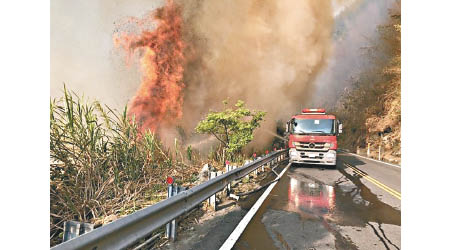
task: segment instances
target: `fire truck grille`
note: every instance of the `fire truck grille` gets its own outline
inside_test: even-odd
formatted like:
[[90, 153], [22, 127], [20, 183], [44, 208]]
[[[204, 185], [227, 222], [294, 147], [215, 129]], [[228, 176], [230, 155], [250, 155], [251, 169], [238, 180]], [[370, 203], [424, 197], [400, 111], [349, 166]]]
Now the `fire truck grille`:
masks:
[[303, 152], [302, 152], [300, 156], [303, 159], [309, 159], [314, 160], [312, 159], [319, 160], [320, 160], [324, 158], [324, 154], [323, 153], [319, 153], [318, 155], [311, 157], [313, 156], [308, 155]]
[[326, 144], [323, 142], [294, 142], [294, 144], [297, 150], [308, 151], [328, 151], [329, 149], [329, 147], [324, 145]]

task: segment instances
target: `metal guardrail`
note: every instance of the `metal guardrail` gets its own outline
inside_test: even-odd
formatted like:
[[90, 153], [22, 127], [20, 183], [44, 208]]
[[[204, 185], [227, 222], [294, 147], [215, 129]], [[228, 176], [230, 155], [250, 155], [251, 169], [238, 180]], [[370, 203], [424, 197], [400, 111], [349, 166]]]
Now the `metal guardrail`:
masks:
[[228, 183], [244, 177], [256, 169], [268, 163], [277, 163], [285, 160], [289, 150], [285, 149], [273, 152], [262, 158], [258, 159], [239, 168], [232, 170], [192, 188], [167, 199], [122, 218], [98, 228], [89, 233], [80, 236], [60, 244], [50, 249], [53, 250], [78, 249], [90, 249], [94, 250], [113, 249], [123, 249], [132, 245], [141, 239], [149, 235], [155, 230], [163, 226], [170, 221], [187, 212], [216, 193], [224, 189]]

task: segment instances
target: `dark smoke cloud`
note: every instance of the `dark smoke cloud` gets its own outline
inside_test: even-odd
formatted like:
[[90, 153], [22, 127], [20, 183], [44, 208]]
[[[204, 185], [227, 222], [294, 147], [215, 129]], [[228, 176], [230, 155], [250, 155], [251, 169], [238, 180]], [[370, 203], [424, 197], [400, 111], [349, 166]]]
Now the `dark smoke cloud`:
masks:
[[[334, 25], [334, 16], [349, 12], [358, 0], [323, 0], [305, 1], [287, 0], [273, 1], [269, 0], [231, 1], [181, 0], [176, 2], [182, 5], [184, 21], [183, 35], [188, 47], [185, 54], [188, 63], [185, 68], [184, 81], [186, 85], [184, 96], [183, 118], [179, 123], [189, 135], [197, 123], [211, 109], [222, 109], [222, 99], [230, 98], [232, 102], [242, 98], [252, 109], [261, 109], [268, 112], [264, 126], [265, 130], [275, 131], [277, 119], [283, 121], [309, 103], [317, 85], [323, 90], [340, 88], [331, 75], [316, 81], [317, 75], [326, 67], [334, 45], [336, 50], [340, 50], [337, 41], [342, 40], [352, 32], [351, 23], [347, 24], [345, 34], [340, 38], [336, 35], [339, 22]], [[131, 16], [140, 17], [165, 4], [163, 0], [149, 2], [145, 0], [127, 1], [113, 0], [109, 1], [97, 0], [82, 2], [75, 2], [68, 0], [60, 0], [51, 2], [51, 96], [59, 96], [63, 80], [73, 89], [120, 109], [131, 99], [138, 89], [140, 78], [138, 67], [126, 67], [123, 59], [123, 55], [114, 50], [112, 39], [117, 24]], [[173, 137], [179, 137], [179, 130], [168, 127], [162, 129], [161, 133], [168, 143], [173, 144]], [[263, 146], [274, 137], [261, 129], [256, 136], [257, 140], [253, 146]], [[344, 55], [344, 61], [356, 53], [336, 52], [333, 58]], [[359, 18], [357, 23], [370, 23], [371, 20]], [[209, 147], [196, 137], [191, 141]], [[339, 73], [343, 76], [336, 78], [344, 80], [345, 73]], [[352, 65], [350, 58], [344, 64]], [[329, 66], [326, 71], [334, 71]]]
[[283, 0], [278, 1], [266, 0], [241, 1], [237, 0], [225, 1], [209, 1], [187, 0], [181, 2], [185, 20], [184, 35], [188, 48], [186, 54], [188, 62], [184, 75], [186, 86], [184, 97], [184, 114], [182, 124], [187, 131], [191, 131], [210, 109], [222, 109], [222, 100], [229, 97], [232, 103], [239, 99], [244, 100], [250, 108], [268, 111], [263, 127], [256, 136], [255, 147], [263, 147], [274, 137], [270, 133], [263, 133], [264, 129], [275, 131], [277, 120], [287, 120], [290, 115], [299, 112], [301, 106], [308, 101], [313, 89], [312, 81], [325, 63], [331, 49], [331, 38], [333, 27], [333, 9], [330, 1], [317, 0], [311, 1]]

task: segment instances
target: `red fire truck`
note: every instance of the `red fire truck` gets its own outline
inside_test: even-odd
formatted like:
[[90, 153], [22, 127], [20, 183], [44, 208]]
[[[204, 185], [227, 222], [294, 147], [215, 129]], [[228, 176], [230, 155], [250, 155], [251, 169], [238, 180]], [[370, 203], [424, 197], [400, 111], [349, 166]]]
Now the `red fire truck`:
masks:
[[325, 109], [303, 109], [301, 114], [292, 116], [291, 120], [286, 123], [286, 135], [290, 138], [288, 139], [289, 149], [289, 161], [292, 163], [307, 164], [321, 164], [336, 167], [337, 134], [342, 133], [342, 124], [338, 121], [334, 115], [325, 114]]

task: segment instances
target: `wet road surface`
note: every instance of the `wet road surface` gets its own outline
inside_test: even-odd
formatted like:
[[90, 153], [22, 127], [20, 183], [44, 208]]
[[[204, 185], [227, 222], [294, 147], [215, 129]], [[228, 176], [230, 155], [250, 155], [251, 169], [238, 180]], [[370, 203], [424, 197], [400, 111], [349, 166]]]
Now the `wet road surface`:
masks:
[[[337, 169], [329, 169], [319, 166], [292, 166], [274, 188], [239, 239], [233, 249], [400, 249], [401, 208], [400, 177], [401, 169], [361, 158], [344, 153], [339, 153]], [[246, 204], [241, 203], [242, 208], [247, 209]]]

